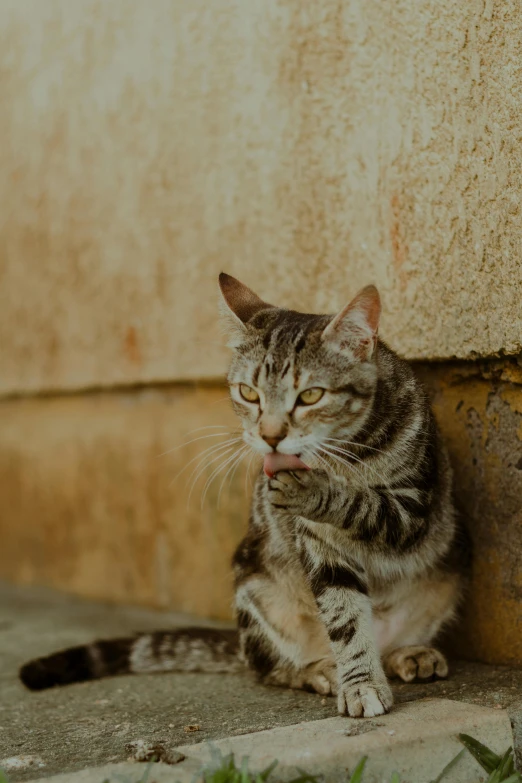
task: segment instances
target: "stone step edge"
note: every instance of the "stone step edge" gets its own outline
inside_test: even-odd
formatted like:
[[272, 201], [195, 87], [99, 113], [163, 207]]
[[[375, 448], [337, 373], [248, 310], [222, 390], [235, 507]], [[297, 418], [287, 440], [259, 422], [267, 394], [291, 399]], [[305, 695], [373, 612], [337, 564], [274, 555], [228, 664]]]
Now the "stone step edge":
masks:
[[[370, 719], [330, 718], [223, 738], [214, 742], [206, 742], [176, 747], [188, 758], [174, 766], [155, 763], [153, 777], [155, 783], [195, 783], [201, 764], [209, 764], [217, 751], [224, 755], [234, 752], [238, 764], [243, 757], [248, 757], [250, 769], [258, 772], [277, 759], [279, 764], [273, 780], [290, 780], [304, 770], [313, 775], [321, 775], [329, 783], [346, 783], [348, 776], [363, 756], [368, 756], [363, 783], [382, 783], [390, 780], [393, 772], [399, 772], [401, 783], [430, 783], [462, 749], [457, 734], [468, 733], [500, 754], [513, 744], [511, 723], [506, 711], [445, 699], [426, 699], [396, 705], [390, 714]], [[142, 764], [120, 763], [34, 780], [29, 783], [102, 783], [105, 779], [117, 781], [128, 778], [128, 783], [138, 783], [145, 769]], [[470, 754], [466, 752], [448, 775], [446, 783], [480, 783], [485, 775]]]

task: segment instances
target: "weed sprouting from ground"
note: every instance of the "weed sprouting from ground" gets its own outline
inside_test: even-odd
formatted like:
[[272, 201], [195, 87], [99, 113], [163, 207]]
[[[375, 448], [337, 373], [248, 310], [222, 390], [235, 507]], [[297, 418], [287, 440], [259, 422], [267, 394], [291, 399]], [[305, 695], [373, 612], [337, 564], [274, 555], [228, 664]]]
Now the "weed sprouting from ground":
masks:
[[459, 739], [482, 767], [489, 775], [486, 783], [522, 783], [522, 775], [515, 771], [513, 753], [511, 746], [502, 756], [497, 755], [483, 744], [466, 734], [460, 734]]
[[[211, 747], [212, 761], [194, 778], [194, 783], [201, 780], [205, 783], [278, 783], [277, 777], [272, 777], [278, 763], [276, 760], [261, 772], [252, 772], [248, 766], [248, 758], [244, 757], [238, 767], [233, 754], [225, 756], [217, 749]], [[465, 734], [460, 734], [459, 739], [467, 750], [488, 774], [487, 783], [522, 783], [522, 774], [515, 770], [513, 752], [511, 747], [501, 756], [495, 753], [477, 740]], [[154, 767], [154, 760], [147, 764], [139, 780], [123, 775], [116, 775], [112, 780], [106, 779], [100, 783], [147, 783]], [[363, 757], [345, 783], [364, 783], [364, 771], [368, 757]], [[299, 776], [288, 783], [327, 783], [322, 775], [315, 776], [299, 770]], [[462, 750], [442, 771], [431, 783], [440, 783], [444, 781], [451, 769], [455, 766], [466, 751]], [[401, 783], [401, 778], [397, 772], [390, 772], [390, 783]], [[9, 783], [6, 773], [0, 768], [0, 783]], [[171, 781], [177, 781], [174, 772]]]
[[[489, 775], [486, 783], [522, 783], [522, 775], [515, 771], [514, 764], [513, 751], [510, 747], [501, 757], [476, 740], [466, 735], [460, 734], [459, 738], [465, 748], [454, 757], [431, 783], [442, 783], [446, 780], [449, 773], [456, 765], [465, 753], [467, 749]], [[262, 772], [254, 773], [248, 769], [248, 759], [244, 758], [238, 768], [233, 755], [224, 756], [213, 748], [212, 753], [213, 759], [210, 765], [202, 770], [201, 777], [205, 783], [277, 783], [277, 776], [271, 777], [277, 766], [276, 760]], [[368, 757], [364, 756], [345, 783], [364, 783], [364, 771]], [[300, 771], [300, 775], [289, 783], [325, 783], [323, 775], [316, 776]], [[401, 783], [401, 778], [397, 772], [390, 772], [390, 783]]]

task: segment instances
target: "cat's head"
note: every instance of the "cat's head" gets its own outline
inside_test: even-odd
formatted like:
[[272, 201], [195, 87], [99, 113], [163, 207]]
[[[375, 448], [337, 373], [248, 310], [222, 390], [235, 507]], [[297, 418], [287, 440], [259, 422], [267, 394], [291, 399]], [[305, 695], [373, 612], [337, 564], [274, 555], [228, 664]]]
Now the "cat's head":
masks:
[[243, 423], [245, 443], [261, 455], [277, 452], [288, 455], [300, 455], [305, 462], [317, 465], [325, 451], [336, 448], [336, 439], [354, 439], [368, 418], [377, 384], [376, 348], [380, 306], [379, 294], [374, 286], [365, 287], [337, 316], [305, 314], [272, 306], [261, 299], [251, 290], [233, 277], [222, 273], [219, 282], [223, 299], [222, 310], [225, 326], [233, 353], [228, 378], [234, 408]]

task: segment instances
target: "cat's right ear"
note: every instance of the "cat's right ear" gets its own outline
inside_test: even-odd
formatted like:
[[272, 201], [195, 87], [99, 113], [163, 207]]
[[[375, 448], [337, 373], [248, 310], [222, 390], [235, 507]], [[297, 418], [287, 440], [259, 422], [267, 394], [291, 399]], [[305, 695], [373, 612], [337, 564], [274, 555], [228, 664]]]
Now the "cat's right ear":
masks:
[[219, 276], [219, 284], [222, 296], [220, 309], [226, 332], [229, 338], [228, 345], [233, 348], [244, 342], [247, 330], [247, 323], [258, 311], [274, 307], [265, 302], [250, 289], [232, 276], [222, 272]]

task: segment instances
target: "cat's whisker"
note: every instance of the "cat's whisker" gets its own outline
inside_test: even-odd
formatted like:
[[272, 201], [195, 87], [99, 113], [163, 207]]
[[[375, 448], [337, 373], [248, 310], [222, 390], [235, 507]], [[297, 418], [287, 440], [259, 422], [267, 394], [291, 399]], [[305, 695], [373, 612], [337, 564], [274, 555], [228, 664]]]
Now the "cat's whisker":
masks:
[[221, 496], [228, 477], [229, 479], [229, 486], [232, 484], [234, 476], [240, 463], [246, 455], [247, 450], [250, 448], [246, 445], [241, 448], [237, 455], [236, 460], [231, 465], [225, 473], [222, 479], [219, 490], [217, 500], [217, 508], [221, 507], [220, 506], [220, 502]]
[[366, 476], [354, 465], [343, 459], [339, 456], [330, 451], [325, 447], [319, 447], [319, 450], [334, 460], [348, 468], [348, 470], [354, 473], [368, 486], [368, 481]]
[[315, 448], [311, 446], [304, 448], [302, 454], [303, 460], [307, 465], [313, 469], [315, 467], [312, 463], [314, 459], [319, 460], [319, 456]]
[[325, 447], [329, 449], [338, 454], [344, 455], [365, 466], [366, 468], [370, 469], [370, 466], [363, 460], [358, 457], [350, 451], [345, 449], [341, 449], [338, 447], [332, 446], [328, 444], [325, 444]]
[[252, 453], [249, 460], [247, 464], [247, 467], [245, 473], [245, 479], [244, 484], [245, 494], [248, 490], [247, 486], [250, 475], [250, 470], [254, 456], [255, 456], [255, 452], [252, 452]]
[[[337, 459], [340, 463], [345, 465], [359, 476], [361, 477], [367, 487], [369, 487], [368, 475], [363, 471], [357, 467], [352, 463], [340, 456], [330, 452], [332, 458]], [[364, 462], [361, 463], [364, 469], [370, 472], [374, 477], [378, 479], [381, 484], [384, 484], [384, 480]]]
[[209, 489], [215, 477], [230, 464], [231, 461], [235, 460], [238, 452], [234, 449], [233, 455], [227, 456], [224, 462], [220, 464], [214, 469], [204, 485], [200, 506], [202, 510], [203, 509], [206, 496]]
[[[382, 475], [378, 473], [374, 467], [366, 462], [355, 456], [353, 453], [346, 450], [339, 449], [335, 447], [329, 446], [330, 448], [334, 448], [338, 453], [342, 453], [351, 458], [364, 465], [366, 469], [372, 473], [380, 481], [382, 485], [386, 486], [387, 482]], [[411, 477], [404, 476], [400, 479], [405, 485], [414, 486], [414, 482]]]
[[[339, 438], [325, 438], [325, 442], [339, 443], [342, 447], [348, 445], [371, 450], [379, 454], [387, 455], [388, 451], [367, 445]], [[407, 440], [403, 443], [394, 444], [394, 449], [398, 452], [403, 452], [408, 453], [411, 448], [411, 440]], [[430, 443], [429, 438], [425, 439], [420, 437], [418, 432], [413, 435], [416, 444], [421, 445], [426, 445]]]
[[[237, 469], [237, 465], [230, 478], [229, 483], [229, 488], [232, 484], [235, 473]], [[250, 451], [250, 447], [247, 447], [247, 449], [246, 453], [243, 453], [241, 462], [242, 461], [247, 458], [248, 458], [248, 451]], [[240, 464], [239, 462], [238, 465]]]
[[360, 458], [347, 449], [342, 449], [338, 447], [329, 444], [325, 444], [327, 448], [338, 454], [342, 454], [351, 459], [364, 466], [363, 467], [371, 472], [381, 480], [382, 480], [382, 476], [370, 465], [365, 461]]
[[205, 449], [190, 460], [184, 466], [174, 477], [169, 486], [171, 486], [194, 462], [202, 460], [214, 453], [229, 445], [242, 440], [242, 438], [232, 438], [222, 443], [214, 444]]
[[237, 456], [237, 448], [232, 446], [232, 449], [222, 455], [214, 462], [218, 463], [211, 469], [210, 474], [205, 478], [201, 494], [200, 508], [203, 509], [205, 496], [210, 485], [215, 477]]
[[260, 456], [256, 452], [252, 452], [252, 455], [249, 461], [245, 478], [245, 491], [247, 491], [246, 483], [248, 477], [250, 491], [252, 491], [254, 482], [253, 482], [251, 474], [251, 469], [253, 461], [256, 456]]
[[335, 475], [335, 471], [333, 470], [331, 465], [327, 462], [327, 460], [322, 457], [317, 453], [314, 451], [310, 454], [316, 459], [325, 467], [326, 471]]
[[228, 432], [212, 433], [196, 437], [190, 440], [156, 456], [161, 457], [174, 452], [195, 442], [201, 440], [211, 438], [219, 437], [223, 437], [226, 435], [233, 435], [233, 432], [227, 431]]
[[342, 445], [348, 445], [352, 446], [371, 450], [383, 454], [387, 454], [384, 450], [364, 444], [351, 441], [341, 438], [325, 438], [325, 441], [328, 442], [338, 443]]
[[207, 467], [213, 464], [220, 459], [226, 457], [232, 450], [236, 448], [235, 444], [229, 444], [218, 453], [214, 453], [209, 461], [206, 459], [196, 465], [189, 478], [190, 486], [189, 494], [187, 500], [187, 508], [188, 506], [194, 489], [200, 477], [204, 472]]
[[225, 425], [204, 425], [206, 426], [199, 427], [189, 431], [184, 434], [188, 435], [193, 434], [193, 433], [207, 429], [216, 429], [218, 428], [223, 429], [227, 429], [229, 428]]
[[386, 485], [387, 481], [383, 477], [375, 468], [359, 458], [351, 452], [345, 450], [339, 449], [336, 447], [328, 446], [328, 448], [332, 449], [339, 454], [343, 454], [359, 463], [375, 477], [380, 481], [382, 485]]

